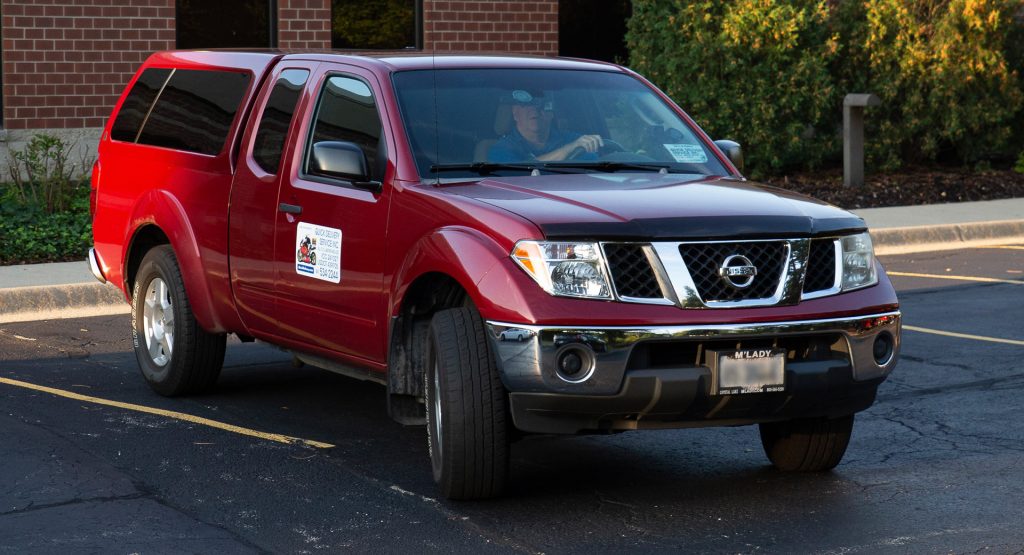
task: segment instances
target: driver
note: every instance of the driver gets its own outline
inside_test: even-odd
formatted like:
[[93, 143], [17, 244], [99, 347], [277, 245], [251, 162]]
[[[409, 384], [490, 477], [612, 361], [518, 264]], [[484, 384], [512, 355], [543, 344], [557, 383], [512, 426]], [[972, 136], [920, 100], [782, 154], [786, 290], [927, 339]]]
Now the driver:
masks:
[[511, 95], [512, 105], [512, 116], [515, 124], [514, 128], [490, 148], [487, 159], [493, 162], [558, 161], [568, 158], [580, 149], [582, 152], [572, 157], [582, 160], [597, 160], [597, 150], [605, 145], [600, 135], [582, 135], [552, 128], [553, 112], [552, 101], [544, 99], [542, 95], [535, 95], [525, 90], [514, 90]]

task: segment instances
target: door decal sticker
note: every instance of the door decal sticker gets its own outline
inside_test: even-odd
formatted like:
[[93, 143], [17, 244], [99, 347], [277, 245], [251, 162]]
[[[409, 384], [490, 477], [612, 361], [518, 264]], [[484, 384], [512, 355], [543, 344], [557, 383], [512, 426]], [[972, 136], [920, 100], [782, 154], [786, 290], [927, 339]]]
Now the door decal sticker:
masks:
[[299, 222], [296, 233], [296, 261], [295, 270], [298, 274], [335, 283], [340, 283], [340, 268], [342, 231], [338, 229]]

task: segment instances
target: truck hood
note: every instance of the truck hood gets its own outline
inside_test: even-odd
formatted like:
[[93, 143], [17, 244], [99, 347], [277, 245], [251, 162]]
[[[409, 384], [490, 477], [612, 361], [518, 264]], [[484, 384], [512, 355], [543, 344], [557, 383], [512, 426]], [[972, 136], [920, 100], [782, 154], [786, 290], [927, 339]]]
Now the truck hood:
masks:
[[770, 186], [727, 178], [707, 178], [675, 174], [594, 173], [588, 174], [554, 175], [491, 178], [473, 182], [448, 183], [442, 186], [446, 192], [471, 198], [499, 207], [529, 220], [539, 227], [547, 239], [574, 238], [641, 240], [810, 237], [866, 230], [864, 220], [839, 208], [792, 192]]

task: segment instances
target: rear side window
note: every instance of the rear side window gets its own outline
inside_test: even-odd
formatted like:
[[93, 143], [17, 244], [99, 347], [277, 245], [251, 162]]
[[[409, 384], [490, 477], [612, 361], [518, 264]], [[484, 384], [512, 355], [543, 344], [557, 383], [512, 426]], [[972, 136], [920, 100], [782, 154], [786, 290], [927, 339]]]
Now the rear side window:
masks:
[[288, 132], [294, 113], [296, 105], [309, 74], [308, 70], [288, 69], [281, 73], [269, 97], [256, 133], [252, 157], [263, 170], [271, 174], [276, 174], [280, 166], [280, 162]]
[[250, 80], [249, 74], [236, 72], [176, 69], [165, 86], [143, 127], [137, 143], [214, 155], [221, 151]]
[[343, 76], [334, 76], [329, 78], [321, 93], [311, 145], [321, 141], [345, 141], [354, 143], [360, 147], [366, 155], [369, 168], [374, 179], [382, 179], [387, 161], [387, 154], [385, 149], [381, 123], [372, 93], [368, 85], [359, 79]]
[[172, 70], [165, 68], [150, 68], [145, 70], [133, 86], [125, 100], [111, 129], [111, 138], [119, 141], [134, 142], [149, 110]]

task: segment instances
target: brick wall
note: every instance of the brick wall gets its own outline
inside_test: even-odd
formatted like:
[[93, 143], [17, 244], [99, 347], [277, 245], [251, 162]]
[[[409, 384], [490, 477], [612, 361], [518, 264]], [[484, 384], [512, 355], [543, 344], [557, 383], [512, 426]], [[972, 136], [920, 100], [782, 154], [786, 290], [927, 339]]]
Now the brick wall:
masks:
[[283, 49], [316, 49], [331, 48], [331, 0], [278, 0], [278, 46]]
[[43, 129], [97, 127], [102, 126], [125, 85], [137, 68], [151, 52], [175, 47], [174, 0], [4, 0], [2, 4], [4, 127], [8, 129]]
[[[76, 129], [102, 127], [125, 84], [150, 52], [175, 48], [175, 0], [2, 0], [3, 126], [6, 130]], [[519, 2], [443, 0], [422, 0], [424, 50], [442, 52], [505, 52], [554, 55], [558, 52], [558, 0], [536, 0]], [[285, 49], [330, 48], [331, 0], [278, 0], [278, 44]]]
[[558, 0], [546, 0], [507, 2], [491, 0], [472, 1], [450, 0], [423, 0], [424, 24], [424, 50], [443, 52], [507, 52], [556, 56], [558, 52]]

